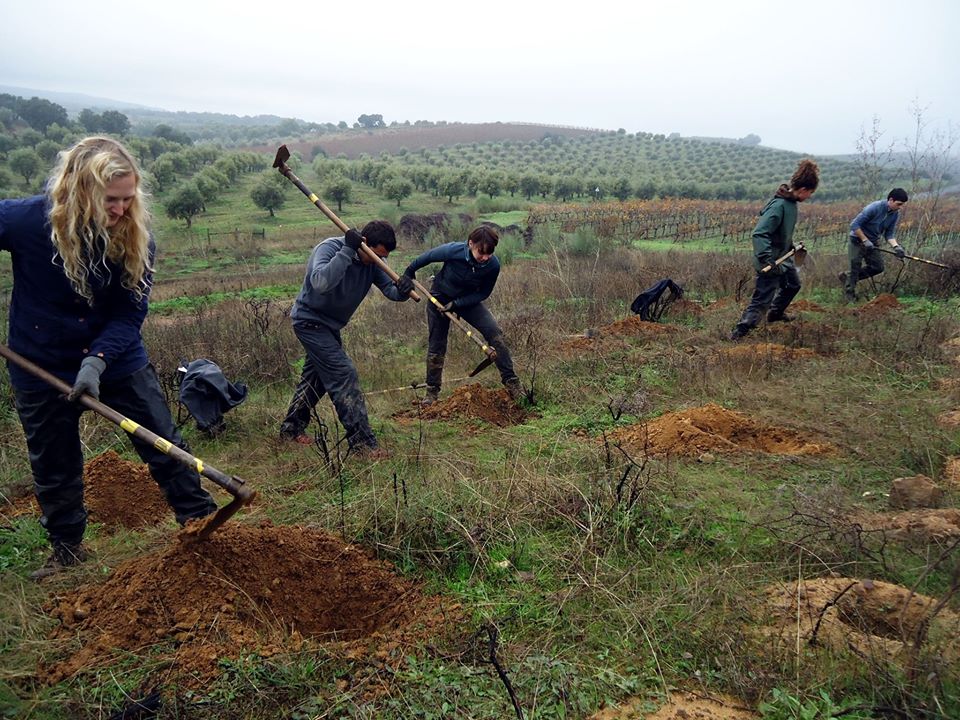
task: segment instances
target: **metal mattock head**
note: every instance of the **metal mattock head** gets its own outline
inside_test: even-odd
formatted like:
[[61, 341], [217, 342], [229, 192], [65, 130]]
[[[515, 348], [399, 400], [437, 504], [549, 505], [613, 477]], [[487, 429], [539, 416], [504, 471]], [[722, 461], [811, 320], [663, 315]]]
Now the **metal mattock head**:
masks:
[[286, 162], [290, 157], [290, 152], [285, 144], [279, 147], [277, 151], [273, 165], [274, 168], [279, 168], [286, 163]]

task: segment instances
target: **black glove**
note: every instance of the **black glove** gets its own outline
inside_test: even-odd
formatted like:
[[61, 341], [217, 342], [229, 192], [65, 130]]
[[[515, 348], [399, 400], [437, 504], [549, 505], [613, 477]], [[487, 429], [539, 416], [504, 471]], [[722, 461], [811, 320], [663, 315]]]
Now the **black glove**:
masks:
[[87, 356], [82, 362], [73, 386], [67, 397], [69, 401], [76, 401], [85, 393], [96, 399], [99, 399], [100, 377], [106, 367], [106, 363], [102, 358], [95, 356]]
[[875, 244], [869, 239], [862, 240], [861, 246], [866, 250], [871, 250], [875, 248]]
[[440, 308], [440, 312], [452, 312], [455, 307], [455, 301], [451, 300]]
[[360, 246], [363, 240], [362, 234], [353, 229], [348, 229], [345, 234], [344, 240], [344, 244], [352, 249], [356, 252], [359, 252]]
[[399, 276], [395, 282], [395, 284], [402, 297], [408, 297], [414, 289], [414, 284], [412, 279], [408, 275], [404, 274]]
[[769, 275], [778, 275], [782, 273], [781, 265], [777, 265], [775, 261], [771, 260], [764, 265], [763, 268], [768, 268], [760, 274]]
[[905, 258], [906, 254], [904, 249], [901, 245], [897, 245], [892, 249], [897, 258], [901, 259], [901, 260]]
[[411, 279], [415, 279], [416, 275], [416, 271], [413, 268], [411, 264], [404, 270], [403, 275]]

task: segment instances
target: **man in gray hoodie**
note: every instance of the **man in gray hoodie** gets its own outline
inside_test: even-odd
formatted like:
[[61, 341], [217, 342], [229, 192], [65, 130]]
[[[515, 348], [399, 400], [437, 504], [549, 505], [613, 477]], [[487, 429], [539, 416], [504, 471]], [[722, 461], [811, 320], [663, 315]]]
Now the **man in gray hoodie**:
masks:
[[374, 283], [389, 300], [404, 301], [409, 297], [414, 283], [403, 275], [395, 283], [373, 261], [359, 251], [363, 239], [375, 254], [384, 259], [397, 247], [394, 229], [386, 221], [372, 221], [363, 228], [362, 234], [350, 228], [344, 236], [325, 239], [314, 248], [308, 261], [303, 286], [292, 308], [291, 317], [294, 331], [306, 351], [306, 359], [301, 377], [280, 430], [280, 438], [310, 445], [313, 441], [304, 434], [314, 406], [325, 393], [329, 394], [345, 432], [350, 451], [372, 459], [380, 459], [388, 455], [378, 444], [369, 423], [366, 407], [355, 366], [342, 347], [341, 332]]

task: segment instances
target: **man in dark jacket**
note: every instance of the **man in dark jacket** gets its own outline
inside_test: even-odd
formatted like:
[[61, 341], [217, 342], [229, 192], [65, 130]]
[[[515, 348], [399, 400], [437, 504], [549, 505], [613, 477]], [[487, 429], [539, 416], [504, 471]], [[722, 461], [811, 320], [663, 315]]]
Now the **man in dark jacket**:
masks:
[[888, 195], [886, 200], [879, 200], [866, 206], [851, 223], [848, 247], [849, 270], [838, 275], [844, 286], [845, 299], [849, 302], [857, 300], [855, 289], [858, 281], [872, 277], [884, 271], [884, 262], [878, 246], [882, 239], [886, 240], [892, 247], [897, 256], [902, 259], [906, 252], [894, 237], [899, 218], [899, 211], [908, 200], [908, 195], [903, 188], [894, 188]]
[[353, 315], [372, 285], [376, 285], [387, 298], [394, 301], [405, 301], [413, 288], [412, 280], [402, 276], [395, 283], [369, 258], [359, 251], [364, 238], [369, 248], [383, 260], [397, 247], [394, 229], [386, 221], [372, 221], [363, 228], [363, 234], [351, 229], [342, 237], [328, 238], [315, 247], [308, 261], [303, 285], [291, 312], [294, 331], [306, 351], [306, 359], [301, 377], [280, 430], [280, 438], [308, 444], [313, 441], [304, 434], [314, 406], [325, 393], [329, 394], [345, 431], [350, 451], [371, 459], [382, 459], [389, 454], [380, 448], [369, 423], [366, 407], [355, 366], [343, 348], [340, 332]]
[[790, 321], [794, 318], [786, 314], [786, 309], [801, 287], [799, 274], [791, 257], [779, 265], [775, 262], [792, 248], [792, 238], [797, 220], [797, 203], [808, 200], [819, 186], [819, 168], [813, 161], [806, 159], [800, 162], [789, 183], [780, 185], [774, 196], [761, 211], [760, 218], [753, 232], [754, 266], [757, 273], [754, 293], [751, 300], [731, 334], [730, 340], [740, 340], [759, 324], [762, 314], [767, 311], [767, 322]]
[[[404, 271], [404, 275], [412, 280], [419, 269], [432, 263], [443, 262], [442, 267], [435, 277], [430, 292], [442, 304], [444, 312], [454, 312], [479, 331], [496, 353], [496, 364], [503, 383], [514, 401], [518, 401], [525, 395], [522, 386], [514, 370], [509, 350], [504, 342], [503, 334], [494, 318], [483, 304], [494, 288], [500, 271], [499, 260], [493, 255], [500, 236], [489, 226], [481, 226], [471, 231], [467, 242], [451, 242], [432, 249], [415, 258]], [[426, 378], [427, 390], [423, 404], [431, 404], [439, 398], [450, 323], [449, 319], [432, 304], [427, 304], [428, 338], [428, 351], [426, 365]]]
[[[88, 557], [81, 545], [88, 517], [83, 502], [83, 457], [78, 423], [84, 408], [74, 401], [86, 394], [99, 399], [133, 421], [186, 449], [176, 429], [154, 370], [150, 364], [139, 332], [148, 310], [154, 248], [147, 226], [148, 216], [137, 163], [122, 144], [105, 137], [89, 137], [61, 153], [45, 194], [28, 198], [0, 201], [0, 249], [11, 252], [14, 283], [9, 315], [9, 348], [73, 386], [66, 401], [56, 389], [11, 362], [9, 370], [19, 417], [24, 430], [42, 523], [50, 538], [54, 553], [32, 577], [39, 579]], [[133, 446], [157, 482], [180, 523], [212, 513], [217, 505], [201, 486], [198, 473], [149, 444], [131, 437]]]

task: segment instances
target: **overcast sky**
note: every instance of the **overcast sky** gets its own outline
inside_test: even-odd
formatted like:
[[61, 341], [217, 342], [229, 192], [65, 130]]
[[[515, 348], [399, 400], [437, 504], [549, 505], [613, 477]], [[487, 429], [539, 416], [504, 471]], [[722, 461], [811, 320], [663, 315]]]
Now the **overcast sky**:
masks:
[[217, 0], [109, 1], [0, 0], [0, 84], [93, 95], [173, 110], [220, 112], [241, 115], [271, 114], [317, 122], [354, 122], [360, 114], [381, 113], [385, 120], [524, 121], [607, 129], [734, 137], [757, 133], [765, 145], [818, 154], [854, 152], [857, 139], [877, 115], [887, 143], [913, 134], [910, 105], [918, 99], [931, 132], [960, 125], [960, 5], [954, 0], [798, 0], [794, 2], [739, 0], [720, 2], [592, 0], [578, 3], [487, 0], [477, 3], [364, 0], [297, 2], [274, 0], [254, 5]]

